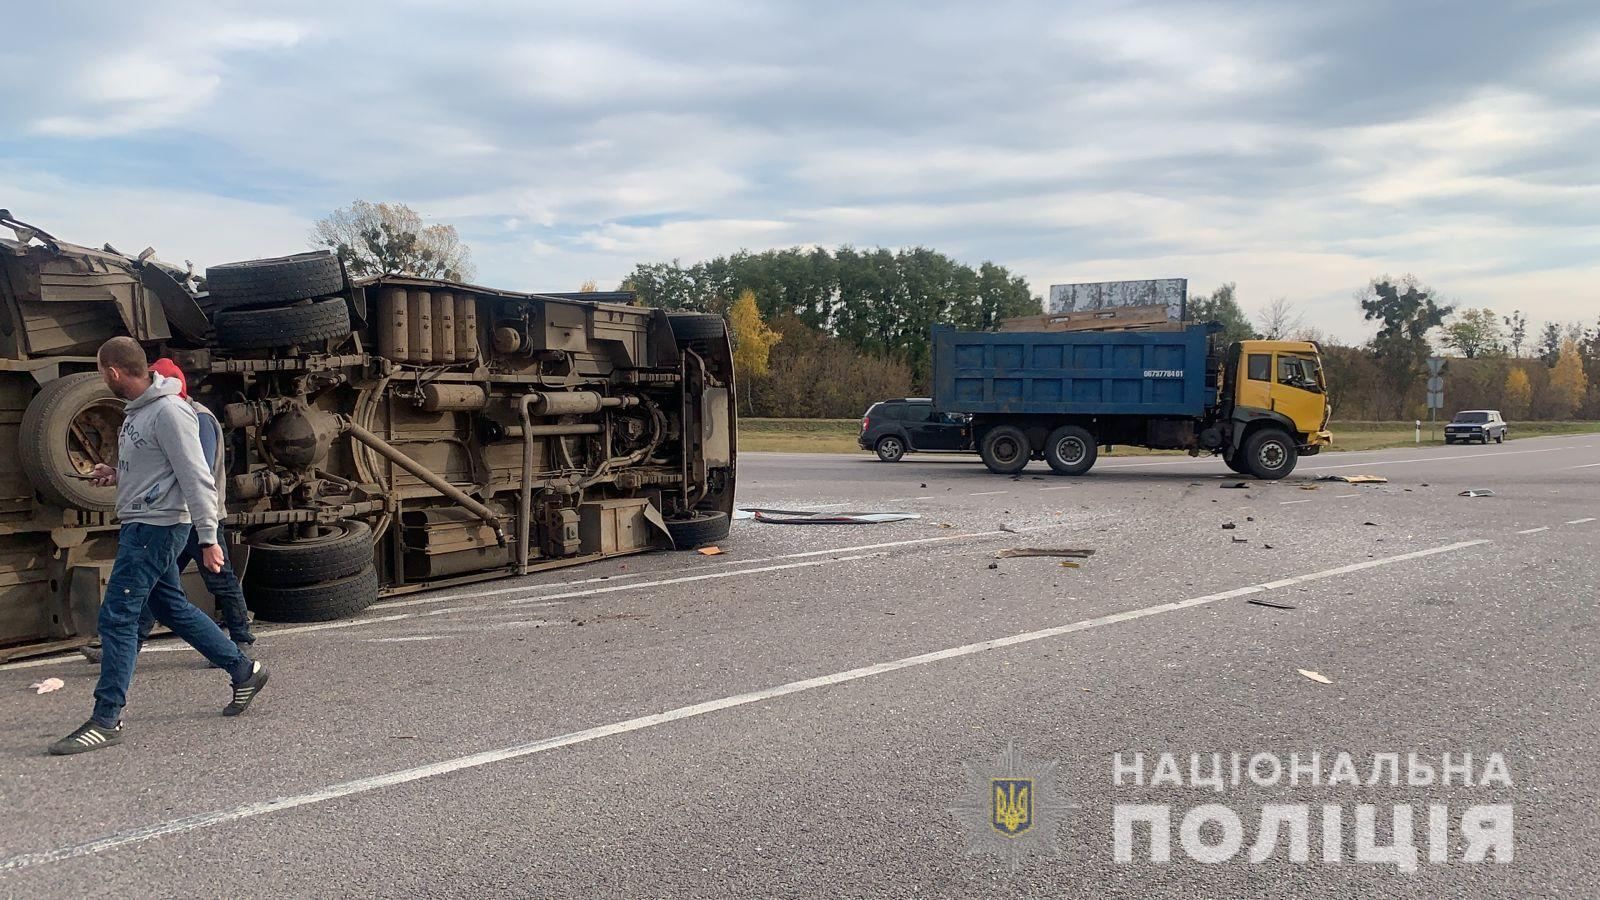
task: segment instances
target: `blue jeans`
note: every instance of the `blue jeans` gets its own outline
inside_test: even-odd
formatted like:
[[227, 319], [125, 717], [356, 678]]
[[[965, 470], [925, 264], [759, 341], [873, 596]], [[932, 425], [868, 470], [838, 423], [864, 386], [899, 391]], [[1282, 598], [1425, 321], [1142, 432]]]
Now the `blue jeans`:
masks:
[[[195, 562], [203, 581], [218, 603], [230, 638], [236, 643], [249, 645], [255, 641], [250, 626], [246, 603], [239, 581], [231, 567], [231, 561], [227, 553], [227, 541], [224, 529], [219, 525], [217, 532], [218, 545], [223, 548], [224, 560], [222, 570], [213, 574], [202, 562], [198, 535], [191, 529], [187, 542], [177, 558], [176, 565], [180, 575], [191, 561]], [[156, 623], [156, 616], [148, 603], [141, 615], [138, 632], [139, 642], [143, 643], [148, 638]]]
[[118, 550], [99, 613], [98, 625], [102, 648], [101, 675], [95, 691], [94, 721], [104, 727], [115, 727], [120, 720], [137, 657], [137, 625], [147, 603], [157, 618], [213, 663], [229, 672], [236, 684], [250, 676], [252, 663], [210, 618], [189, 602], [179, 582], [178, 558], [193, 528], [188, 524], [162, 526], [139, 523], [125, 523], [119, 531]]

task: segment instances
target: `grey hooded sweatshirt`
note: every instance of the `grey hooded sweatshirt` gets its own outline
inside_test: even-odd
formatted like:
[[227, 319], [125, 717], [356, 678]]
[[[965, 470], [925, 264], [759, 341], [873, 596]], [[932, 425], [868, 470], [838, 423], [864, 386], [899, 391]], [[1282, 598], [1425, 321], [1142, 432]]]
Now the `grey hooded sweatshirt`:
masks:
[[152, 372], [152, 386], [139, 397], [126, 404], [124, 421], [119, 434], [118, 484], [116, 510], [119, 521], [165, 526], [192, 523], [201, 544], [216, 543], [219, 511], [219, 491], [213, 471], [202, 448], [197, 414], [189, 402], [179, 397], [179, 382]]

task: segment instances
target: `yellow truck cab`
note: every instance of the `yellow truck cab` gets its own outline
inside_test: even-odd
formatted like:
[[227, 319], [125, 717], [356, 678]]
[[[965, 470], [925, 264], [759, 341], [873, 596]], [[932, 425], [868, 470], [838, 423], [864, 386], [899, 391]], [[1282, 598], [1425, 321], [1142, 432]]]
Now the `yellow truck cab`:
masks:
[[[1237, 472], [1292, 468], [1294, 461], [1281, 459], [1285, 447], [1278, 441], [1251, 441], [1255, 433], [1266, 430], [1284, 431], [1293, 439], [1295, 455], [1313, 455], [1332, 442], [1327, 428], [1330, 411], [1319, 348], [1313, 341], [1246, 340], [1231, 345], [1220, 379], [1226, 417], [1231, 425], [1231, 452], [1224, 452], [1225, 461]], [[1273, 456], [1256, 461], [1249, 458], [1252, 452]]]

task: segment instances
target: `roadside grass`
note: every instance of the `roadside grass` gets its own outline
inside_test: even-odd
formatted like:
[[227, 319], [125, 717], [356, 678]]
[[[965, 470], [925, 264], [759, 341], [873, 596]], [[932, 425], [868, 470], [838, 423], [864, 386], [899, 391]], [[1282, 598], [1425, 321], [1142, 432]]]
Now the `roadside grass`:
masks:
[[[747, 451], [836, 453], [863, 452], [856, 443], [860, 428], [859, 419], [799, 419], [743, 418], [739, 424], [739, 449]], [[1331, 422], [1329, 429], [1335, 437], [1329, 451], [1352, 451], [1417, 446], [1414, 425], [1401, 422], [1352, 422]], [[1600, 422], [1512, 422], [1508, 440], [1538, 436], [1589, 433], [1600, 433]], [[1421, 445], [1443, 446], [1443, 425], [1441, 421], [1430, 440], [1428, 425], [1423, 423]], [[1112, 453], [1116, 456], [1181, 454], [1181, 451], [1151, 451], [1119, 446]]]

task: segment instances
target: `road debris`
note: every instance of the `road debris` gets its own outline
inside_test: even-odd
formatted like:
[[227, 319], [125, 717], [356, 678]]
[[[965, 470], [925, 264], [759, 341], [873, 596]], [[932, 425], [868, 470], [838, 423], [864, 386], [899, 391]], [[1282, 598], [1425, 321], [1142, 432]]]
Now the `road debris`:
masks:
[[997, 563], [988, 563], [988, 569], [993, 570], [997, 570], [999, 567]]
[[733, 520], [750, 520], [755, 518], [754, 513], [743, 509], [735, 509], [733, 516]]
[[1000, 531], [1013, 534], [1017, 534], [1021, 533], [1017, 528], [1009, 524], [1004, 523], [1000, 523], [998, 527]]
[[1237, 528], [1237, 526], [1233, 521], [1222, 523], [1221, 528], [1224, 530], [1233, 530]]
[[1010, 548], [1001, 550], [996, 553], [996, 558], [1053, 557], [1086, 558], [1093, 556], [1096, 550], [1090, 549], [1062, 548]]
[[1073, 561], [1063, 561], [1060, 563], [1060, 567], [1077, 569], [1081, 567], [1081, 564]]
[[1469, 489], [1459, 493], [1458, 496], [1471, 498], [1482, 497], [1489, 497], [1495, 495], [1493, 490], [1485, 489]]
[[1342, 482], [1353, 484], [1378, 484], [1389, 483], [1386, 477], [1367, 474], [1345, 475], [1328, 474], [1319, 476], [1317, 480], [1322, 481]]
[[1247, 489], [1251, 486], [1245, 482], [1236, 482], [1234, 483], [1229, 483], [1218, 485], [1224, 489]]
[[1279, 603], [1271, 601], [1258, 599], [1251, 599], [1246, 601], [1247, 603], [1260, 606], [1278, 609], [1289, 610], [1298, 609], [1295, 605]]
[[928, 487], [928, 483], [920, 483], [920, 487], [924, 489]]
[[1379, 523], [1372, 521], [1366, 521], [1362, 524], [1365, 526], [1378, 526]]
[[725, 552], [720, 547], [714, 546], [710, 546], [697, 549], [697, 553], [704, 556], [710, 556], [721, 555]]
[[1231, 539], [1233, 543], [1238, 544], [1244, 544], [1249, 542], [1249, 539], [1235, 536]]
[[951, 524], [947, 523], [939, 523], [937, 527], [944, 529], [951, 529], [955, 527]]
[[825, 513], [812, 511], [800, 511], [752, 508], [748, 510], [756, 521], [773, 524], [876, 524], [920, 519], [921, 515], [910, 513], [856, 512]]
[[1274, 546], [1269, 543], [1263, 543], [1263, 549], [1270, 550], [1275, 549]]
[[1300, 490], [1309, 491], [1314, 491], [1319, 489], [1319, 486], [1314, 484], [1307, 484], [1303, 485], [1300, 485]]
[[1330, 679], [1314, 671], [1302, 669], [1298, 669], [1297, 672], [1304, 677], [1322, 684], [1333, 684]]
[[55, 677], [51, 677], [30, 685], [34, 690], [36, 694], [43, 694], [53, 692], [62, 688], [66, 685], [62, 679]]

